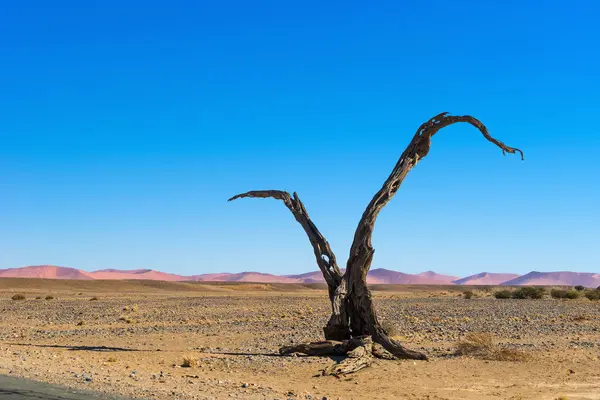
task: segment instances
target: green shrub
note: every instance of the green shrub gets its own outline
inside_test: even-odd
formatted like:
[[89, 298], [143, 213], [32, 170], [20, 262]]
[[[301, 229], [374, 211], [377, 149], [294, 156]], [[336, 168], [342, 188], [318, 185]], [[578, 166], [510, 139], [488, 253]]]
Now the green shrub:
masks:
[[580, 297], [580, 293], [576, 290], [556, 289], [552, 289], [551, 291], [551, 295], [553, 298], [560, 299], [576, 299]]
[[522, 287], [512, 292], [512, 298], [517, 299], [542, 299], [546, 291], [543, 287]]
[[505, 289], [505, 290], [496, 291], [494, 295], [496, 299], [510, 299], [512, 296], [512, 291], [508, 290]]
[[24, 295], [20, 294], [16, 294], [12, 296], [11, 299], [17, 301], [21, 300], [25, 300], [27, 298]]
[[585, 287], [581, 285], [578, 285], [574, 287], [575, 290], [580, 291], [584, 291], [585, 289]]
[[600, 300], [600, 289], [595, 289], [597, 290], [587, 290], [584, 295], [585, 295], [585, 297], [592, 301], [596, 301]]

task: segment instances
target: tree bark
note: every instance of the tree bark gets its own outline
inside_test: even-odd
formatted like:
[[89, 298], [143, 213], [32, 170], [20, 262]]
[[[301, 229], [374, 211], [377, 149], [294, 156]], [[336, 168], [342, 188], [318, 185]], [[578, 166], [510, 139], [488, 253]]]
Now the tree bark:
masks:
[[[523, 159], [522, 150], [509, 147], [490, 136], [485, 126], [476, 118], [469, 116], [451, 116], [444, 112], [434, 117], [420, 126], [382, 187], [375, 195], [365, 210], [356, 230], [348, 259], [345, 273], [342, 275], [332, 251], [328, 243], [310, 219], [303, 204], [295, 192], [291, 197], [287, 192], [275, 190], [252, 191], [232, 197], [229, 201], [245, 197], [272, 197], [283, 201], [304, 229], [310, 240], [319, 267], [328, 286], [329, 296], [332, 306], [332, 314], [328, 323], [324, 328], [325, 337], [330, 342], [320, 342], [306, 345], [303, 352], [315, 354], [328, 351], [343, 351], [349, 354], [349, 367], [341, 366], [333, 367], [328, 373], [338, 374], [355, 371], [370, 364], [372, 353], [386, 358], [415, 359], [423, 360], [427, 359], [425, 354], [407, 349], [391, 338], [379, 323], [366, 278], [372, 262], [374, 251], [371, 240], [377, 215], [396, 193], [410, 170], [429, 153], [432, 138], [440, 129], [459, 122], [466, 122], [477, 128], [487, 140], [499, 147], [504, 153], [519, 153]], [[376, 344], [365, 344], [350, 350], [338, 342], [347, 343], [351, 339], [369, 337]], [[297, 345], [291, 348], [281, 348], [284, 353], [300, 349]], [[369, 357], [364, 356], [365, 352], [369, 353]]]
[[309, 217], [305, 207], [295, 191], [291, 197], [288, 192], [277, 190], [260, 190], [251, 191], [234, 196], [227, 201], [248, 197], [261, 198], [274, 198], [282, 201], [291, 212], [303, 228], [309, 239], [313, 249], [317, 264], [328, 286], [329, 297], [332, 305], [332, 315], [327, 325], [323, 327], [325, 338], [329, 340], [343, 341], [351, 337], [348, 316], [346, 312], [345, 292], [346, 283], [338, 266], [335, 255], [331, 249], [329, 244]]

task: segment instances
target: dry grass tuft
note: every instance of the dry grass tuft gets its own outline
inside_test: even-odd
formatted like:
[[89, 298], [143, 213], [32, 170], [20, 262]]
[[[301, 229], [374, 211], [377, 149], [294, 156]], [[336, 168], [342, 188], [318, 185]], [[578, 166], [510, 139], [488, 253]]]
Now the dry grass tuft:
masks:
[[385, 320], [380, 323], [381, 326], [390, 337], [395, 337], [399, 336], [399, 332], [397, 328], [389, 321]]
[[469, 356], [482, 359], [496, 361], [526, 361], [529, 357], [527, 354], [519, 350], [500, 347], [494, 341], [493, 335], [489, 333], [468, 333], [463, 340], [458, 342], [456, 355]]
[[187, 355], [183, 357], [183, 361], [182, 362], [181, 367], [188, 368], [194, 368], [198, 366], [198, 360], [191, 355]]

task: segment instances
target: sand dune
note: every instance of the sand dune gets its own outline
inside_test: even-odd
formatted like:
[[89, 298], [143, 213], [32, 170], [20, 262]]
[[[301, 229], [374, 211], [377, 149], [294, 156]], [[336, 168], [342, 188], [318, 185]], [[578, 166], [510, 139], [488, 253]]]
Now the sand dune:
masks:
[[527, 274], [511, 280], [502, 283], [502, 285], [512, 286], [527, 285], [567, 285], [571, 286], [580, 285], [587, 287], [600, 287], [600, 274], [594, 273], [582, 273], [566, 271], [554, 272], [540, 272], [534, 271]]
[[[320, 271], [315, 271], [301, 274], [287, 275], [282, 276], [258, 272], [216, 273], [193, 275], [189, 276], [167, 273], [150, 269], [121, 270], [115, 269], [106, 269], [88, 272], [73, 268], [48, 265], [42, 265], [0, 270], [0, 277], [84, 280], [144, 280], [177, 282], [182, 281], [279, 283], [299, 283], [303, 284], [318, 283], [323, 283], [324, 279]], [[368, 283], [373, 284], [461, 285], [504, 285], [508, 286], [529, 285], [550, 285], [569, 286], [582, 285], [588, 287], [600, 287], [600, 274], [592, 273], [582, 273], [566, 271], [558, 272], [538, 272], [534, 271], [522, 276], [516, 274], [483, 272], [460, 279], [455, 276], [439, 274], [433, 271], [428, 271], [417, 274], [410, 274], [382, 268], [377, 268], [370, 271], [367, 278]]]
[[30, 266], [19, 268], [15, 268], [0, 270], [0, 277], [27, 278], [60, 279], [83, 280], [90, 280], [95, 278], [91, 274], [74, 268], [46, 265], [39, 266]]
[[453, 281], [454, 284], [461, 285], [499, 285], [505, 282], [518, 278], [520, 276], [517, 274], [501, 273], [493, 273], [484, 272], [477, 274]]

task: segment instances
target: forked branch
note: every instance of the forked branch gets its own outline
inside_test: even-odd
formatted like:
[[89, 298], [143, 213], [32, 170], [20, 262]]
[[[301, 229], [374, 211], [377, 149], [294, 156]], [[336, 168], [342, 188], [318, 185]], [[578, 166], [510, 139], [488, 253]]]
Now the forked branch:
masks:
[[295, 192], [292, 197], [287, 191], [271, 190], [260, 190], [256, 191], [251, 191], [234, 196], [227, 201], [232, 201], [241, 198], [251, 197], [256, 198], [274, 198], [282, 201], [292, 213], [297, 221], [300, 223], [307, 235], [313, 248], [317, 263], [328, 285], [330, 294], [330, 298], [335, 295], [335, 291], [342, 279], [342, 274], [337, 264], [336, 258], [327, 241], [320, 232], [310, 218], [306, 210], [304, 205]]

